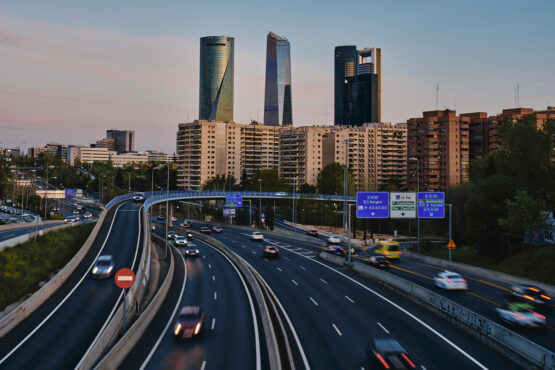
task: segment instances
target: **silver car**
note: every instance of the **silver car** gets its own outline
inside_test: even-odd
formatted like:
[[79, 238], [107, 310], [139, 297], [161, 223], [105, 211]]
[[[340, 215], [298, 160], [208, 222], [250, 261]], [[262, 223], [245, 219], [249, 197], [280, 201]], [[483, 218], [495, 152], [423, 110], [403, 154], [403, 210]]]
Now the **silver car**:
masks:
[[100, 255], [96, 261], [92, 270], [92, 274], [94, 278], [102, 279], [110, 277], [114, 269], [115, 263], [112, 255]]
[[496, 308], [496, 312], [499, 319], [505, 323], [515, 327], [533, 329], [541, 329], [546, 327], [546, 317], [538, 313], [533, 311], [533, 306], [523, 303], [509, 303], [506, 308]]
[[175, 240], [175, 245], [180, 246], [187, 246], [188, 242], [187, 238], [183, 236], [178, 236]]

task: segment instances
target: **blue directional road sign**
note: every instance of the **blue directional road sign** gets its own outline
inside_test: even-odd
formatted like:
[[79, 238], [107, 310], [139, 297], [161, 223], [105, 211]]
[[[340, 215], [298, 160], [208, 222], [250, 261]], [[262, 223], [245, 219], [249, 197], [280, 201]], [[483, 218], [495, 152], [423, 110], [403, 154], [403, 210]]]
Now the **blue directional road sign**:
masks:
[[242, 206], [242, 198], [241, 194], [231, 193], [230, 194], [226, 194], [226, 202], [225, 206], [227, 207], [236, 208], [234, 207], [241, 208]]
[[75, 197], [75, 189], [65, 189], [65, 196], [66, 198]]
[[418, 192], [418, 218], [445, 218], [445, 198], [443, 192]]
[[358, 192], [357, 195], [356, 211], [357, 218], [389, 218], [389, 192]]

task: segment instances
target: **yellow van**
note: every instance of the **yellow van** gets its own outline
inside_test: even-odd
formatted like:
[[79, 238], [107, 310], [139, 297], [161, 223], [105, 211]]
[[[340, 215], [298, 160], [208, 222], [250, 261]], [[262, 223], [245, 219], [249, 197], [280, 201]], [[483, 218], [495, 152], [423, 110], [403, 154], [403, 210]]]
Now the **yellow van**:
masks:
[[401, 250], [399, 242], [393, 241], [380, 241], [376, 247], [374, 251], [377, 255], [382, 255], [389, 259], [399, 259], [401, 255]]

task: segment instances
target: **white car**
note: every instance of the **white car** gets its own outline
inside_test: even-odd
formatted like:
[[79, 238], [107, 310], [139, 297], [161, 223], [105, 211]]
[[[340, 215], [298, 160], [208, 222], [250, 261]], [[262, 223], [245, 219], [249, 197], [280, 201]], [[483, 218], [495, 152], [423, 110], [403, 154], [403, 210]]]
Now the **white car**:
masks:
[[546, 318], [545, 316], [533, 311], [533, 307], [531, 305], [523, 303], [509, 303], [506, 308], [495, 308], [498, 319], [508, 324], [516, 327], [533, 329], [536, 328], [545, 328], [546, 324]]
[[449, 271], [443, 271], [438, 274], [438, 276], [434, 277], [434, 282], [437, 287], [448, 290], [468, 290], [467, 282], [460, 274]]
[[171, 221], [173, 222], [177, 222], [178, 220], [178, 218], [174, 216], [172, 216]]
[[183, 236], [180, 236], [175, 239], [175, 244], [178, 246], [187, 246], [188, 242], [188, 240], [187, 238]]
[[66, 223], [71, 223], [78, 222], [79, 220], [79, 216], [67, 216], [64, 221]]
[[251, 240], [256, 241], [263, 241], [264, 239], [263, 234], [260, 232], [253, 232], [250, 237]]
[[281, 197], [285, 197], [286, 195], [286, 193], [284, 192], [277, 192], [276, 191], [275, 196]]
[[86, 219], [90, 219], [94, 216], [91, 215], [93, 214], [89, 212], [85, 212], [83, 215], [83, 218]]
[[144, 201], [144, 194], [142, 193], [138, 193], [133, 196], [133, 200], [139, 202]]
[[329, 236], [327, 240], [329, 244], [341, 244], [341, 239], [338, 235], [334, 234], [333, 234]]

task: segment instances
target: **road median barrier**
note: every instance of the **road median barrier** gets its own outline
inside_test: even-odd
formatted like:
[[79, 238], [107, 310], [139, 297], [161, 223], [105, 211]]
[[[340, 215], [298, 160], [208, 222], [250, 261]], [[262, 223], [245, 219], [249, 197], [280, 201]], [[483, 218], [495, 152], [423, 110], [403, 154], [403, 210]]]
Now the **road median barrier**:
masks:
[[61, 287], [82, 261], [89, 251], [101, 228], [106, 218], [111, 219], [115, 213], [114, 209], [109, 209], [101, 214], [99, 219], [89, 236], [83, 245], [71, 260], [50, 280], [41, 288], [33, 294], [0, 320], [0, 339], [4, 336], [22, 321], [30, 315], [48, 299], [57, 289]]
[[[509, 329], [474, 312], [430, 290], [392, 274], [365, 264], [353, 261], [351, 269], [358, 274], [390, 289], [434, 313], [485, 343], [526, 368], [555, 369], [555, 354], [551, 351], [540, 346]], [[345, 260], [341, 257], [322, 252], [319, 258], [337, 265], [344, 266]]]

